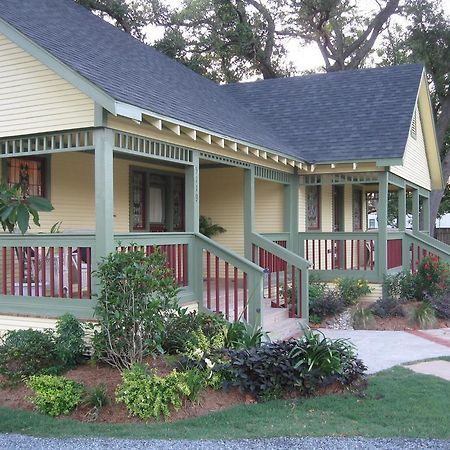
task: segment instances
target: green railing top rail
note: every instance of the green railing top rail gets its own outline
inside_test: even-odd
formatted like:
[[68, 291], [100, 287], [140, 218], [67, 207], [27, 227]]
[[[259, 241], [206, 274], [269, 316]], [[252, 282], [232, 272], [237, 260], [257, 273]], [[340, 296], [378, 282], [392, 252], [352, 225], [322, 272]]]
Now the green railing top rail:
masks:
[[376, 240], [378, 237], [378, 232], [372, 232], [374, 231], [366, 232], [323, 232], [319, 231], [315, 232], [307, 231], [309, 232], [299, 232], [299, 236], [304, 239], [330, 240]]
[[264, 270], [257, 265], [243, 257], [232, 251], [222, 246], [215, 241], [199, 233], [195, 233], [195, 237], [201, 244], [204, 249], [212, 253], [245, 272], [249, 272], [251, 271], [263, 275]]
[[273, 242], [266, 237], [256, 233], [252, 233], [252, 243], [258, 246], [280, 258], [287, 262], [287, 263], [296, 267], [299, 269], [303, 269], [307, 270], [311, 265], [307, 260]]
[[87, 247], [95, 245], [95, 235], [91, 233], [81, 234], [52, 233], [32, 234], [21, 235], [17, 234], [2, 233], [0, 236], [0, 246], [11, 247], [28, 247], [37, 246], [60, 247]]
[[430, 237], [430, 236], [419, 231], [415, 233], [410, 232], [406, 232], [405, 235], [409, 240], [413, 242], [420, 243], [429, 247], [432, 248], [433, 252], [437, 254], [437, 256], [441, 257], [445, 259], [450, 262], [450, 246], [442, 242]]
[[154, 233], [146, 232], [138, 232], [136, 233], [115, 233], [114, 238], [116, 243], [125, 246], [134, 244], [139, 245], [160, 245], [183, 244], [188, 244], [192, 242], [194, 238], [194, 233], [184, 232], [152, 232]]

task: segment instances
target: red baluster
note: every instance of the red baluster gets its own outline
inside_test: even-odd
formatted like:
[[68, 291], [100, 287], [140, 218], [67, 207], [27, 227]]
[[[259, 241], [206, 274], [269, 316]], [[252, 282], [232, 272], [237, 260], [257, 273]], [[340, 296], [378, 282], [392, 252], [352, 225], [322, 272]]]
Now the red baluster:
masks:
[[59, 247], [58, 269], [59, 269], [58, 273], [59, 279], [59, 297], [63, 298], [64, 296], [64, 285], [63, 287], [64, 281], [63, 273], [64, 261], [64, 252], [62, 247]]
[[24, 254], [23, 247], [19, 247], [18, 249], [19, 269], [19, 296], [23, 296], [24, 273]]
[[73, 298], [73, 275], [72, 270], [73, 266], [72, 253], [72, 247], [68, 247], [67, 252], [67, 257], [68, 277], [68, 296], [69, 298]]
[[234, 287], [234, 321], [237, 321], [239, 316], [239, 308], [238, 289], [238, 281], [239, 283], [238, 276], [238, 270], [235, 266], [234, 269], [233, 277]]
[[36, 247], [34, 249], [34, 264], [35, 270], [34, 268], [35, 274], [35, 294], [34, 294], [37, 298], [39, 295], [39, 249], [40, 248]]
[[55, 297], [55, 273], [56, 267], [55, 269], [54, 252], [54, 247], [50, 247], [49, 251], [50, 253], [49, 262], [50, 260], [49, 266], [50, 274], [49, 272], [50, 284], [50, 295], [51, 297]]
[[11, 294], [14, 295], [15, 295], [15, 250], [12, 246], [10, 250], [11, 271]]
[[86, 247], [87, 257], [87, 298], [90, 299], [92, 294], [92, 262], [91, 249], [89, 246], [87, 249]]
[[296, 317], [296, 291], [295, 276], [296, 278], [295, 268], [296, 267], [292, 266], [291, 273], [292, 280], [291, 281], [291, 311], [292, 317]]
[[188, 284], [188, 246], [189, 245], [185, 244], [183, 246], [183, 286], [187, 286]]
[[215, 297], [216, 303], [216, 313], [220, 313], [220, 299], [219, 294], [220, 296], [219, 289], [219, 257], [215, 256], [215, 291], [216, 299]]
[[27, 280], [27, 292], [28, 296], [32, 296], [32, 275], [32, 264], [31, 247], [27, 247], [26, 253], [27, 261], [26, 267], [27, 269], [27, 276], [26, 274]]
[[247, 281], [247, 273], [244, 272], [243, 275], [243, 302], [244, 314], [244, 318], [247, 322], [248, 318], [248, 300]]
[[5, 295], [7, 294], [7, 251], [6, 247], [2, 247], [2, 265], [3, 269], [2, 276], [2, 294]]
[[177, 244], [177, 280], [179, 285], [182, 285], [183, 278], [182, 275], [182, 244]]
[[229, 319], [229, 295], [230, 291], [229, 280], [229, 263], [225, 261], [225, 317], [228, 321]]
[[41, 255], [42, 279], [42, 283], [41, 292], [42, 296], [46, 296], [47, 294], [47, 290], [46, 285], [47, 287], [46, 274], [46, 262], [47, 256], [45, 247], [41, 247]]
[[77, 252], [76, 250], [77, 256], [77, 262], [78, 282], [78, 298], [82, 299], [82, 287], [83, 289], [82, 282], [82, 278], [83, 280], [82, 273], [82, 257], [81, 248], [77, 246]]

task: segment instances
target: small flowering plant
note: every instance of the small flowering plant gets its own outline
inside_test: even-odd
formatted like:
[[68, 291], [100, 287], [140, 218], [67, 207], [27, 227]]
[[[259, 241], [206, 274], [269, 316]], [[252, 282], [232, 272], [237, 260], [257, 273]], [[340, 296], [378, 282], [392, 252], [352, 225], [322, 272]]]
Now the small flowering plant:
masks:
[[436, 256], [430, 255], [431, 256], [426, 256], [420, 261], [415, 278], [416, 290], [417, 299], [422, 300], [427, 295], [432, 296], [440, 293], [446, 290], [450, 287], [450, 268], [448, 264], [443, 262]]

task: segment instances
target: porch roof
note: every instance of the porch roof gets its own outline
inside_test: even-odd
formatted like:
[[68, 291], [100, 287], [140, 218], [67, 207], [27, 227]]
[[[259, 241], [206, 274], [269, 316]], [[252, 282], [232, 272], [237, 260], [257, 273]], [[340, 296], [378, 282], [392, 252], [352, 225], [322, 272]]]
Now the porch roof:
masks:
[[423, 68], [417, 65], [289, 78], [225, 86], [221, 86], [197, 74], [97, 17], [71, 0], [0, 0], [0, 17], [19, 32], [116, 101], [236, 139], [269, 149], [307, 162], [362, 160], [402, 157]]

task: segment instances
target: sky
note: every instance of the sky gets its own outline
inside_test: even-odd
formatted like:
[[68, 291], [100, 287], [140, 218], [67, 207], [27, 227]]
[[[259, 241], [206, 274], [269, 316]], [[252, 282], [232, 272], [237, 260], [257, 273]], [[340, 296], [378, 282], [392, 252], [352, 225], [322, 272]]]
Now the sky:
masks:
[[[320, 51], [315, 43], [300, 46], [298, 42], [292, 39], [285, 42], [285, 46], [287, 50], [287, 58], [299, 72], [309, 70], [317, 71], [324, 65]], [[367, 11], [367, 12], [376, 10], [378, 7], [376, 0], [358, 0], [358, 4], [361, 9]], [[163, 35], [163, 28], [150, 26], [148, 29], [149, 43], [153, 42]], [[450, 19], [450, 0], [441, 0], [444, 10]], [[174, 7], [180, 4], [180, 0], [166, 0], [167, 3]], [[400, 20], [398, 17], [394, 20]]]

